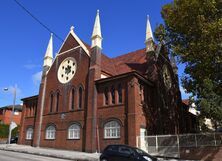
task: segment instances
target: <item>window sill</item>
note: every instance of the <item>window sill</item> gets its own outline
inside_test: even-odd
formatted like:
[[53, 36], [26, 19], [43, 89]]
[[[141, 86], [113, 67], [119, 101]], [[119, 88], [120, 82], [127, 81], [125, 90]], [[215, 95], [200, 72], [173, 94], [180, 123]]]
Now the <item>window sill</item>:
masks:
[[117, 138], [102, 138], [105, 140], [120, 140], [122, 138], [119, 137]]
[[34, 139], [26, 139], [28, 138], [24, 139], [27, 141], [32, 141]]
[[84, 109], [80, 108], [82, 109], [76, 109], [63, 112], [52, 112], [44, 115], [42, 116], [52, 115], [63, 114], [71, 112], [75, 112], [84, 111]]
[[73, 112], [84, 111], [84, 109], [72, 109], [74, 110], [69, 110], [69, 112]]
[[97, 108], [108, 108], [115, 107], [124, 106], [124, 104], [122, 103], [120, 104], [116, 104], [104, 105]]
[[57, 139], [46, 139], [45, 137], [45, 140], [49, 141], [53, 141]]
[[71, 139], [67, 138], [66, 140], [71, 140], [69, 141], [76, 140], [82, 140], [79, 138], [75, 138]]

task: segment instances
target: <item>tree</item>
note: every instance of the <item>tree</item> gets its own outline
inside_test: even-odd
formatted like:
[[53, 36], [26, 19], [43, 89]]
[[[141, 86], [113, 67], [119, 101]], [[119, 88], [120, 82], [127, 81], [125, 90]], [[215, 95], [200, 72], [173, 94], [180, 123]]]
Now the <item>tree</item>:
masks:
[[164, 24], [161, 24], [156, 28], [155, 33], [157, 40], [161, 41], [165, 41], [168, 49], [173, 55], [178, 57], [180, 63], [185, 63], [185, 73], [182, 79], [182, 85], [188, 92], [192, 93], [195, 99], [195, 102], [200, 109], [203, 117], [209, 118], [218, 123], [222, 121], [222, 0], [174, 0], [173, 2], [163, 6], [161, 13], [164, 20]]

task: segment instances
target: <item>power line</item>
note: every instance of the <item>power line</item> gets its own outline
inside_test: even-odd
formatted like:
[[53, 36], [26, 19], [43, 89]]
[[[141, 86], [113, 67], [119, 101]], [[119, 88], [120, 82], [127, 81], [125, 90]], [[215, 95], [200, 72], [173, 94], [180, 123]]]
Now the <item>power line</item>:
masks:
[[16, 0], [13, 1], [19, 6], [29, 15], [42, 26], [48, 31], [51, 33], [54, 33], [52, 34], [56, 36], [54, 37], [56, 37], [62, 42], [64, 42], [64, 40], [54, 32], [46, 25], [42, 22], [35, 16], [27, 9], [19, 2]]
[[[34, 17], [34, 13], [33, 15], [29, 10], [24, 7], [24, 5], [23, 5], [19, 2], [16, 0], [13, 1], [19, 6], [29, 15], [42, 26], [48, 31], [51, 33], [54, 33], [52, 34], [56, 36], [54, 37], [57, 37], [63, 44], [64, 40], [54, 32], [46, 25], [35, 16]], [[171, 64], [168, 59], [167, 59], [163, 56], [164, 55], [158, 54], [162, 56], [162, 59], [163, 57], [170, 66]], [[68, 43], [70, 46], [72, 45]]]

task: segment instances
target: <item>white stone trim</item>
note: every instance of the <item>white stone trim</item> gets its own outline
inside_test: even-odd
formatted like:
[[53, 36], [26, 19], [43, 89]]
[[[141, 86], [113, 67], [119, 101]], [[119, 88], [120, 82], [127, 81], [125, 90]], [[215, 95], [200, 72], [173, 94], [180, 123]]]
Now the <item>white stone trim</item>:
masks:
[[65, 40], [59, 50], [58, 52], [59, 54], [61, 50], [68, 38], [70, 34], [74, 37], [74, 38], [79, 44], [87, 54], [90, 58], [90, 56], [89, 51], [85, 45], [84, 44], [74, 32], [73, 29], [73, 27], [71, 27], [71, 29], [69, 33], [67, 35]]
[[101, 74], [101, 79], [107, 78], [108, 76], [104, 74]]
[[77, 46], [71, 49], [65, 51], [56, 55], [56, 57], [64, 54], [76, 49], [80, 48], [82, 46], [78, 45], [80, 46]]

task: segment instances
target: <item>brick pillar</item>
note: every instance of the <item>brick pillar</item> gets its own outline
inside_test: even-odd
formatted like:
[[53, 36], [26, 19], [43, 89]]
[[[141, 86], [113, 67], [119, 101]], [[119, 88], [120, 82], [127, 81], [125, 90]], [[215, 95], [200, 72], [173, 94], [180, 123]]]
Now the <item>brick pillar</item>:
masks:
[[22, 113], [20, 127], [20, 131], [18, 140], [18, 144], [24, 144], [26, 135], [25, 126], [24, 128], [24, 123], [26, 112], [26, 105], [24, 102], [22, 109]]
[[90, 64], [90, 66], [88, 78], [88, 91], [87, 108], [86, 127], [86, 140], [85, 151], [90, 152], [96, 152], [97, 150], [97, 139], [98, 139], [96, 135], [97, 119], [97, 90], [95, 82], [95, 80], [100, 79], [101, 75], [101, 50], [99, 47], [95, 46], [91, 51]]
[[129, 83], [128, 84], [128, 110], [127, 116], [128, 128], [128, 144], [132, 146], [136, 146], [136, 136], [139, 135], [139, 126], [137, 124], [137, 112], [136, 108], [138, 108], [140, 99], [139, 96], [139, 90], [138, 81], [136, 77], [133, 77]]
[[42, 80], [40, 86], [39, 92], [38, 103], [36, 113], [36, 119], [34, 125], [35, 129], [34, 127], [33, 144], [33, 146], [38, 147], [39, 147], [41, 143], [40, 144], [41, 140], [41, 137], [45, 137], [43, 136], [42, 135], [42, 126], [43, 114], [45, 103], [45, 94], [47, 81], [46, 70], [44, 70], [43, 73]]

